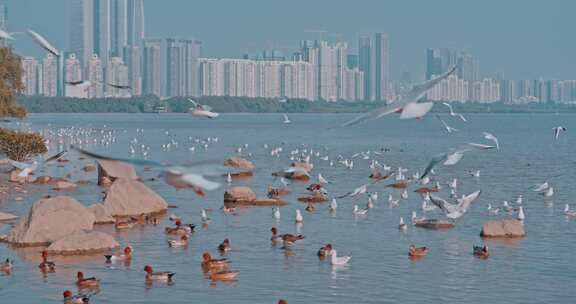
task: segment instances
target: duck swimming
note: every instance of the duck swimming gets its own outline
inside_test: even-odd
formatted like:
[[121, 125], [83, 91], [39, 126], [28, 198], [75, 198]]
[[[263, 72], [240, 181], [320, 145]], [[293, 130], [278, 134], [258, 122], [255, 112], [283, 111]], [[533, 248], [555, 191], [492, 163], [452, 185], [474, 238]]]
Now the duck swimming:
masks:
[[107, 263], [111, 263], [121, 261], [127, 261], [131, 259], [132, 257], [132, 248], [130, 247], [125, 247], [123, 251], [123, 254], [119, 255], [105, 255], [106, 261]]
[[8, 258], [4, 261], [4, 262], [0, 264], [0, 272], [4, 272], [5, 273], [10, 274], [10, 273], [12, 269], [13, 265], [12, 261]]
[[43, 262], [39, 264], [38, 268], [39, 267], [43, 272], [55, 272], [55, 263], [53, 262], [48, 261], [48, 254], [45, 250], [41, 252]]
[[409, 253], [408, 253], [410, 257], [421, 257], [426, 256], [428, 252], [428, 248], [426, 247], [415, 247], [415, 245], [410, 245], [409, 249]]
[[82, 304], [89, 303], [89, 297], [85, 295], [75, 295], [69, 290], [67, 290], [63, 292], [64, 303], [69, 304]]
[[210, 274], [210, 279], [213, 281], [230, 281], [235, 279], [239, 273], [239, 271], [232, 271], [225, 270], [216, 272]]
[[205, 251], [202, 255], [203, 260], [201, 264], [203, 268], [207, 270], [218, 269], [227, 268], [228, 266], [228, 260], [226, 259], [213, 259], [210, 254], [209, 252]]
[[79, 288], [95, 288], [99, 287], [100, 280], [95, 278], [96, 277], [85, 278], [83, 272], [78, 272], [77, 275], [77, 279], [76, 284], [77, 284]]
[[481, 258], [488, 258], [489, 256], [487, 245], [483, 245], [485, 246], [473, 246], [473, 254], [478, 257]]
[[189, 241], [188, 236], [185, 234], [181, 236], [179, 240], [168, 240], [169, 247], [183, 247], [188, 245]]
[[231, 250], [230, 242], [228, 238], [227, 238], [218, 246], [218, 250], [222, 253], [223, 253], [227, 252]]
[[172, 281], [172, 277], [176, 274], [172, 272], [154, 272], [152, 267], [149, 265], [144, 266], [144, 270], [146, 273], [146, 278], [147, 280], [151, 280], [167, 282]]
[[332, 253], [332, 245], [330, 244], [326, 244], [326, 245], [320, 248], [317, 253], [318, 257], [323, 258], [330, 256]]

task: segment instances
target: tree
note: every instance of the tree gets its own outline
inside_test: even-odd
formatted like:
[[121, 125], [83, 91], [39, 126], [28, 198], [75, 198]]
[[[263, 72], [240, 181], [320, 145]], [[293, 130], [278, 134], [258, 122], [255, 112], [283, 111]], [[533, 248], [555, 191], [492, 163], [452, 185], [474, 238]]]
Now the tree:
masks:
[[[21, 62], [19, 57], [13, 53], [10, 48], [0, 48], [0, 117], [10, 117], [23, 118], [26, 114], [26, 109], [16, 104], [16, 96], [23, 90]], [[4, 154], [11, 159], [19, 161], [23, 161], [36, 154], [45, 153], [47, 150], [42, 137], [38, 134], [14, 131], [0, 128], [0, 155]]]

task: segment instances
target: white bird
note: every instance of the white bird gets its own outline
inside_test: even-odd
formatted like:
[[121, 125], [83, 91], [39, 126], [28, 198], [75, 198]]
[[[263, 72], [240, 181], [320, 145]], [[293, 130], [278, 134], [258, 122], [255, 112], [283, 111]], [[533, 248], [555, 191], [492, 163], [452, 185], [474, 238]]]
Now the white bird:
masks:
[[451, 104], [447, 103], [448, 102], [443, 102], [443, 105], [447, 106], [449, 108], [450, 116], [457, 117], [458, 117], [464, 122], [466, 122], [467, 121], [465, 117], [461, 114], [454, 112], [452, 107]]
[[369, 198], [374, 202], [376, 202], [378, 199], [378, 192], [372, 192], [371, 194], [370, 192]]
[[496, 215], [498, 214], [500, 210], [499, 208], [494, 208], [489, 202], [487, 210], [490, 215]]
[[28, 32], [36, 43], [37, 43], [43, 48], [50, 53], [57, 57], [60, 57], [60, 52], [53, 46], [42, 36], [36, 32], [32, 30], [28, 29], [27, 33]]
[[31, 163], [25, 163], [16, 161], [9, 159], [10, 164], [15, 167], [21, 170], [21, 171], [18, 175], [18, 177], [26, 177], [39, 168], [44, 166], [47, 163], [62, 158], [67, 152], [68, 151], [64, 150], [50, 157], [43, 161], [38, 161], [36, 160]]
[[547, 198], [551, 197], [555, 194], [554, 193], [553, 187], [549, 186], [551, 187], [548, 187], [546, 191], [539, 193], [542, 195]]
[[280, 209], [279, 207], [275, 207], [274, 209], [273, 207], [273, 216], [276, 220], [280, 220], [281, 215], [280, 213]]
[[296, 213], [295, 222], [298, 223], [303, 223], [303, 218], [300, 210], [298, 209], [297, 208]]
[[499, 142], [497, 138], [497, 137], [490, 133], [486, 132], [482, 132], [482, 135], [483, 133], [485, 139], [490, 140], [494, 142], [496, 146], [496, 149], [499, 150]]
[[337, 251], [334, 249], [332, 249], [331, 256], [331, 264], [334, 265], [338, 266], [339, 265], [347, 265], [351, 259], [351, 256], [346, 256], [338, 257], [337, 255]]
[[517, 219], [521, 221], [524, 221], [525, 219], [525, 214], [523, 210], [523, 208], [521, 205], [519, 208]]
[[318, 180], [320, 184], [328, 184], [329, 182], [323, 177], [321, 173], [319, 173], [318, 176]]
[[390, 208], [391, 207], [395, 207], [399, 206], [399, 200], [394, 200], [391, 194], [389, 194], [388, 200]]
[[407, 199], [408, 197], [408, 193], [406, 189], [402, 192], [401, 197], [403, 199]]
[[466, 152], [478, 150], [486, 150], [494, 148], [494, 146], [483, 145], [470, 143], [468, 144], [459, 146], [459, 147], [451, 149], [447, 152], [438, 154], [433, 157], [428, 164], [420, 178], [421, 179], [425, 178], [431, 172], [436, 165], [441, 164], [445, 166], [449, 166], [456, 165], [463, 157]]
[[523, 195], [518, 195], [517, 200], [516, 198], [516, 203], [517, 205], [521, 205], [523, 202]]
[[457, 178], [455, 178], [449, 183], [449, 187], [452, 189], [457, 189], [458, 182]]
[[230, 184], [232, 183], [232, 177], [230, 173], [228, 173], [227, 176], [227, 183]]
[[427, 220], [426, 219], [425, 217], [419, 217], [418, 218], [417, 213], [416, 211], [412, 211], [411, 220], [412, 224], [415, 224], [421, 221]]
[[476, 178], [480, 177], [480, 170], [478, 170], [474, 171], [470, 172], [470, 173], [472, 177], [476, 177]]
[[426, 92], [436, 86], [437, 84], [450, 75], [456, 70], [456, 66], [453, 66], [450, 70], [440, 76], [415, 86], [398, 100], [385, 106], [359, 116], [343, 124], [342, 127], [352, 126], [365, 121], [373, 119], [377, 119], [393, 113], [400, 113], [400, 119], [420, 118], [427, 114], [433, 107], [433, 102], [424, 102], [420, 103], [419, 100], [425, 96]]
[[357, 206], [359, 205], [354, 205], [353, 210], [354, 215], [366, 215], [368, 211], [368, 209], [361, 209]]
[[366, 209], [370, 209], [374, 208], [374, 205], [372, 200], [371, 197], [368, 197], [368, 200], [367, 204]]
[[403, 231], [407, 229], [407, 225], [405, 223], [402, 216], [401, 218], [400, 216], [399, 226], [398, 224], [398, 229], [403, 230]]
[[284, 118], [284, 124], [290, 124], [291, 122], [289, 118], [286, 114], [283, 114]]
[[428, 205], [428, 201], [426, 199], [422, 201], [422, 205], [421, 208], [423, 212], [429, 212], [434, 210], [438, 208], [434, 205]]
[[548, 181], [547, 181], [542, 184], [538, 185], [537, 184], [533, 190], [535, 192], [541, 192], [549, 188], [550, 187]]
[[206, 209], [202, 209], [201, 212], [201, 220], [204, 222], [208, 222], [210, 220], [208, 216], [207, 217]]
[[337, 199], [333, 198], [329, 206], [330, 211], [336, 211], [338, 205], [336, 200]]
[[0, 39], [12, 40], [16, 39], [12, 36], [15, 34], [19, 34], [15, 32], [10, 33], [5, 31], [1, 29], [0, 30]]
[[437, 119], [442, 123], [448, 134], [449, 133], [455, 132], [459, 131], [459, 130], [450, 126], [443, 120], [442, 119], [439, 115], [436, 115]]
[[502, 207], [506, 212], [510, 212], [514, 211], [514, 207], [513, 209], [509, 204], [508, 201], [503, 201], [502, 206]]
[[479, 190], [469, 195], [457, 200], [458, 204], [451, 204], [441, 198], [435, 197], [431, 195], [431, 202], [441, 209], [445, 213], [447, 217], [451, 219], [455, 219], [459, 218], [465, 214], [472, 204], [474, 202], [480, 197], [481, 191]]
[[362, 194], [366, 193], [368, 185], [369, 184], [365, 184], [355, 189], [354, 190], [343, 195], [336, 198], [354, 197], [359, 195]]
[[569, 204], [565, 204], [564, 213], [566, 216], [575, 217], [576, 217], [576, 211], [569, 210], [571, 209], [570, 208]]
[[558, 139], [561, 132], [561, 131], [565, 131], [568, 130], [564, 127], [560, 126], [553, 128], [554, 132], [554, 138], [557, 140]]
[[204, 105], [199, 104], [195, 101], [189, 98], [188, 99], [193, 105], [193, 107], [188, 112], [194, 116], [205, 117], [212, 119], [215, 118], [219, 116], [219, 113], [213, 112], [210, 106]]

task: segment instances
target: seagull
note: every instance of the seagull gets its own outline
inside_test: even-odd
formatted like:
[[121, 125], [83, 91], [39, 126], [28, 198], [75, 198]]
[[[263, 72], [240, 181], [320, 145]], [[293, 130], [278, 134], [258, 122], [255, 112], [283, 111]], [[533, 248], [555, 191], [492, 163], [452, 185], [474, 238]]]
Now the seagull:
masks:
[[338, 204], [337, 206], [337, 202], [335, 198], [334, 197], [330, 203], [329, 207], [330, 211], [336, 211]]
[[376, 202], [378, 199], [378, 192], [374, 192], [369, 194], [369, 198], [374, 202]]
[[351, 259], [351, 256], [346, 256], [338, 257], [337, 255], [337, 251], [334, 249], [332, 249], [331, 258], [331, 264], [336, 266], [343, 265], [347, 265]]
[[298, 223], [303, 223], [303, 218], [300, 210], [298, 209], [297, 208], [296, 213], [295, 222]]
[[366, 193], [368, 185], [369, 184], [365, 184], [357, 188], [352, 191], [338, 197], [337, 198], [354, 197], [361, 194]]
[[36, 32], [32, 30], [28, 29], [28, 31], [27, 31], [34, 41], [47, 51], [57, 57], [60, 57], [60, 52], [53, 46], [42, 36]]
[[517, 217], [518, 220], [523, 221], [524, 221], [525, 217], [524, 210], [523, 212], [523, 207], [521, 206], [520, 205]]
[[207, 179], [207, 177], [220, 177], [224, 174], [230, 172], [230, 167], [223, 166], [220, 161], [208, 161], [192, 163], [185, 166], [172, 166], [148, 160], [118, 158], [106, 156], [87, 151], [75, 146], [71, 146], [71, 149], [76, 151], [83, 155], [97, 159], [106, 160], [119, 161], [129, 163], [140, 166], [145, 166], [161, 168], [165, 182], [176, 189], [191, 188], [195, 191], [197, 195], [201, 196], [205, 195], [204, 191], [211, 191], [219, 188], [220, 184]]
[[456, 66], [453, 66], [450, 70], [440, 76], [415, 86], [397, 101], [372, 111], [359, 116], [341, 125], [343, 127], [351, 126], [368, 120], [377, 119], [393, 113], [400, 113], [400, 119], [420, 118], [426, 115], [433, 108], [433, 102], [419, 102], [425, 95], [427, 91], [431, 89], [444, 79], [456, 71]]
[[195, 100], [188, 98], [188, 102], [189, 101], [191, 102], [193, 106], [189, 111], [193, 116], [206, 117], [211, 119], [215, 118], [219, 116], [219, 113], [213, 112], [210, 106], [198, 104]]
[[9, 159], [10, 164], [15, 167], [21, 170], [21, 171], [18, 175], [18, 177], [26, 177], [36, 170], [40, 167], [42, 167], [47, 163], [61, 158], [69, 151], [65, 150], [64, 150], [52, 156], [41, 162], [36, 161], [36, 160], [31, 163], [25, 163], [16, 161]]
[[447, 217], [451, 219], [455, 219], [459, 218], [465, 214], [470, 207], [472, 203], [476, 201], [480, 197], [481, 191], [479, 190], [467, 196], [465, 196], [461, 199], [458, 200], [458, 204], [452, 204], [440, 198], [431, 195], [431, 202], [441, 209], [445, 213]]
[[405, 223], [402, 216], [401, 218], [400, 216], [399, 226], [398, 224], [398, 229], [403, 230], [401, 231], [405, 231], [407, 229], [407, 225]]
[[290, 124], [291, 122], [291, 121], [287, 115], [285, 114], [283, 114], [284, 118], [284, 124]]
[[14, 32], [10, 33], [5, 31], [1, 29], [0, 30], [0, 39], [11, 40], [13, 40], [16, 39], [12, 36], [15, 34], [19, 34], [21, 33]]
[[279, 207], [276, 207], [272, 208], [273, 212], [272, 213], [273, 217], [277, 220], [279, 220], [281, 216], [280, 212], [280, 208]]
[[490, 146], [480, 147], [476, 145], [467, 144], [459, 147], [448, 152], [438, 154], [432, 158], [427, 166], [424, 170], [423, 174], [420, 176], [420, 180], [424, 179], [431, 171], [436, 165], [441, 164], [445, 166], [449, 166], [457, 164], [463, 157], [466, 152], [477, 150], [485, 150], [494, 148], [494, 146]]
[[516, 203], [517, 205], [521, 205], [523, 202], [523, 195], [518, 195], [517, 200], [516, 198]]
[[483, 133], [485, 139], [490, 140], [494, 142], [496, 146], [496, 149], [499, 150], [499, 142], [497, 138], [497, 137], [490, 133], [486, 132], [482, 132], [482, 135]]
[[442, 123], [448, 134], [449, 133], [460, 131], [458, 129], [451, 127], [443, 120], [442, 119], [439, 115], [436, 115], [437, 119]]
[[574, 211], [570, 210], [570, 208], [569, 204], [565, 204], [564, 214], [567, 216], [572, 217], [576, 217], [576, 211]]
[[463, 122], [467, 122], [467, 121], [463, 115], [458, 113], [456, 113], [454, 112], [452, 107], [451, 104], [447, 103], [448, 102], [443, 102], [442, 104], [448, 107], [450, 112], [450, 116], [456, 117], [457, 115]]
[[552, 197], [554, 194], [553, 186], [552, 188], [550, 185], [550, 187], [546, 189], [547, 190], [540, 193], [540, 194], [544, 196], [546, 198]]
[[232, 177], [230, 173], [228, 173], [227, 176], [227, 183], [230, 184], [232, 183]]
[[323, 177], [321, 173], [319, 173], [318, 176], [318, 180], [320, 184], [328, 184], [329, 182]]
[[535, 192], [541, 192], [549, 188], [550, 187], [548, 181], [547, 181], [542, 184], [538, 185], [537, 184], [533, 190]]
[[408, 193], [406, 188], [401, 195], [401, 198], [404, 199], [408, 199]]
[[369, 209], [361, 209], [357, 206], [359, 205], [354, 205], [353, 210], [354, 215], [365, 215], [367, 214]]
[[494, 208], [489, 202], [487, 209], [490, 215], [497, 215], [499, 213], [500, 209], [501, 208]]
[[568, 130], [564, 127], [560, 126], [553, 128], [554, 132], [554, 138], [557, 140], [559, 137], [561, 131], [565, 131]]
[[210, 220], [208, 216], [207, 217], [206, 209], [202, 209], [201, 212], [201, 218], [202, 222], [208, 222]]

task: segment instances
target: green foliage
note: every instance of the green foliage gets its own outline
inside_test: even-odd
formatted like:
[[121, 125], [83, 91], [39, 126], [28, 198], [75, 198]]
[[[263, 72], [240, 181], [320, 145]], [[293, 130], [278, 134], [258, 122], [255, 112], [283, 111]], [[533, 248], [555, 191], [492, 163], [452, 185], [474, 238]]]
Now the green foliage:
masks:
[[4, 154], [9, 158], [18, 161], [23, 161], [37, 154], [41, 154], [47, 152], [47, 150], [43, 138], [38, 134], [21, 132], [5, 129], [0, 129], [0, 154]]

